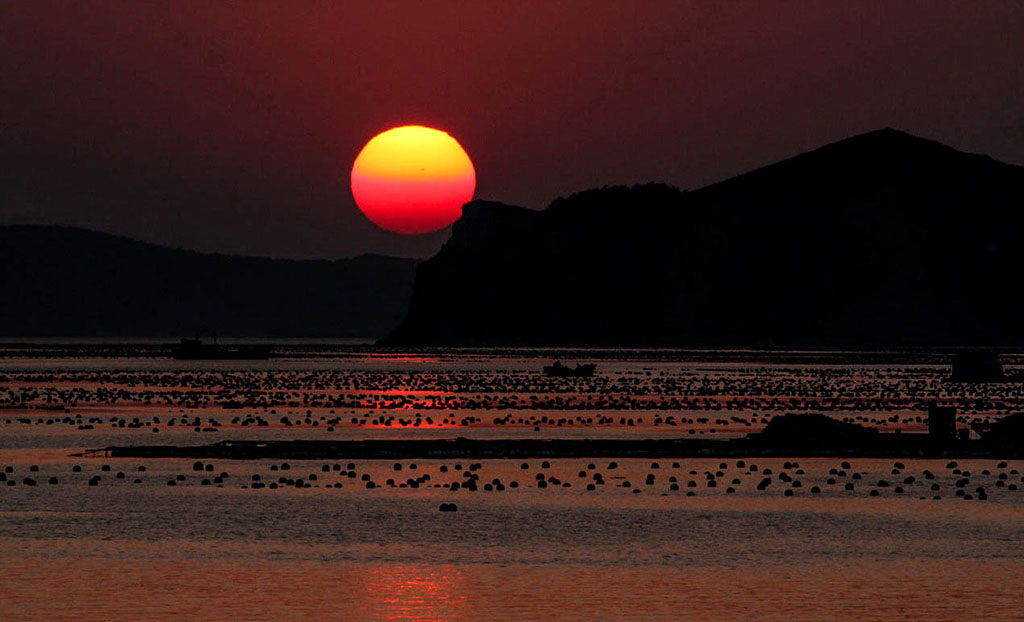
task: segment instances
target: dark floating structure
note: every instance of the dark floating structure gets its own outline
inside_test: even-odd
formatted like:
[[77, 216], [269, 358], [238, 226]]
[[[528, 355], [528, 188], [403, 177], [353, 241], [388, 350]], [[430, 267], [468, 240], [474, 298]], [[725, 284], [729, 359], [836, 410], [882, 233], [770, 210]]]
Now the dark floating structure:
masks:
[[982, 383], [1003, 382], [1007, 381], [997, 352], [989, 351], [973, 351], [953, 354], [951, 374], [949, 378], [949, 382]]
[[934, 443], [943, 445], [955, 442], [958, 438], [958, 433], [956, 427], [956, 409], [952, 407], [945, 407], [933, 405], [929, 407], [928, 420], [928, 435], [930, 440]]
[[563, 365], [561, 361], [557, 361], [552, 365], [544, 366], [543, 371], [546, 376], [559, 377], [592, 377], [597, 367], [595, 363], [585, 364], [578, 364], [573, 368]]
[[816, 457], [839, 456], [847, 457], [1024, 458], [1024, 413], [1007, 416], [995, 424], [981, 440], [972, 441], [957, 434], [953, 409], [933, 408], [929, 414], [929, 434], [887, 433], [834, 419], [822, 414], [788, 414], [773, 418], [762, 432], [742, 438], [726, 440], [696, 439], [468, 439], [325, 441], [227, 441], [201, 446], [146, 446], [108, 447], [90, 451], [85, 454], [115, 457], [160, 458], [231, 459], [247, 460], [268, 459], [464, 459], [619, 457], [666, 458], [699, 457]]
[[217, 344], [215, 338], [213, 344], [205, 344], [201, 339], [194, 339], [182, 338], [177, 346], [172, 347], [172, 357], [178, 360], [264, 360], [270, 358], [271, 351], [270, 346], [256, 345], [223, 346]]

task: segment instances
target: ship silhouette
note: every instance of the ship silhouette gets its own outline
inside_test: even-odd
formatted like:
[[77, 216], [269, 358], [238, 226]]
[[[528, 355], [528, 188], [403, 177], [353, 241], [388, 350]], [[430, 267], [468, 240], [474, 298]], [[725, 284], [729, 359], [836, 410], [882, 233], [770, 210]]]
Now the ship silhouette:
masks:
[[177, 346], [172, 347], [172, 357], [178, 360], [264, 360], [270, 358], [271, 350], [269, 346], [259, 345], [248, 345], [228, 346], [218, 345], [215, 338], [213, 344], [206, 344], [199, 338], [194, 339], [182, 338]]

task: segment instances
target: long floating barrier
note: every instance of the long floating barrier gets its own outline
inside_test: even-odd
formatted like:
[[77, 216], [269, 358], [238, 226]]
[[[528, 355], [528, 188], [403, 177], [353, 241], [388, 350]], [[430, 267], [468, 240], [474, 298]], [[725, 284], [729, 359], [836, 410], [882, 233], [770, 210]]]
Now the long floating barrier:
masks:
[[779, 457], [813, 457], [817, 456], [870, 457], [1000, 458], [1007, 459], [1024, 457], [1024, 448], [973, 441], [936, 445], [925, 434], [880, 434], [870, 442], [814, 442], [803, 439], [788, 443], [771, 442], [753, 437], [724, 440], [698, 439], [466, 439], [325, 441], [226, 441], [200, 446], [115, 446], [102, 448], [103, 456], [142, 458], [207, 458], [247, 460], [266, 459], [456, 459], [619, 457], [657, 458], [774, 456]]

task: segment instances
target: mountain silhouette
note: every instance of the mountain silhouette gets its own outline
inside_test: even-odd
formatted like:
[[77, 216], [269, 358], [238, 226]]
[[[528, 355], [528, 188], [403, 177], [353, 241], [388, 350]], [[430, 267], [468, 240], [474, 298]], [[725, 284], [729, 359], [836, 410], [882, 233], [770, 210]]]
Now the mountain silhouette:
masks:
[[98, 232], [66, 227], [0, 226], [0, 287], [5, 301], [0, 307], [0, 336], [190, 336], [194, 334], [230, 336], [269, 337], [299, 336], [378, 337], [392, 328], [404, 315], [414, 274], [414, 260], [369, 255], [334, 261], [300, 261], [208, 254], [168, 248]]
[[1017, 284], [1024, 253], [1018, 240], [1024, 219], [1024, 169], [961, 151], [890, 128], [853, 137], [689, 193], [661, 185], [599, 188], [556, 200], [543, 212], [479, 201], [467, 205], [442, 251], [418, 266], [408, 316], [382, 343], [394, 345], [811, 346], [903, 346], [1024, 345], [1024, 294]]

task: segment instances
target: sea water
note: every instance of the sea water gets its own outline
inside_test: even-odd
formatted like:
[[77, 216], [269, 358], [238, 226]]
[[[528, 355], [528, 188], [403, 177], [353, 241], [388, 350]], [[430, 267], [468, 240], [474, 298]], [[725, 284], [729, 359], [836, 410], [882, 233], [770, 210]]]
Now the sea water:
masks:
[[[950, 387], [941, 384], [941, 369], [929, 363], [854, 365], [835, 360], [805, 367], [786, 362], [728, 362], [597, 358], [599, 379], [559, 386], [539, 375], [540, 359], [515, 355], [377, 356], [347, 353], [343, 356], [306, 357], [243, 365], [236, 362], [179, 363], [150, 358], [26, 357], [0, 359], [5, 390], [22, 396], [0, 411], [0, 466], [10, 469], [0, 487], [0, 620], [152, 619], [537, 620], [1021, 620], [1024, 615], [1024, 461], [873, 460], [805, 459], [608, 459], [513, 460], [289, 461], [215, 461], [132, 459], [72, 456], [84, 449], [115, 444], [202, 444], [231, 438], [320, 439], [473, 436], [491, 438], [698, 436], [735, 436], [760, 428], [765, 417], [803, 407], [799, 401], [831, 399], [833, 417], [861, 417], [871, 425], [918, 430], [913, 402], [933, 396], [974, 405], [969, 417], [999, 417], [1019, 400], [1016, 386]], [[410, 401], [393, 408], [314, 405], [303, 394], [354, 396], [403, 395]], [[223, 409], [216, 401], [266, 391], [282, 393], [274, 407]], [[690, 400], [691, 409], [637, 409], [641, 395]], [[556, 424], [493, 424], [495, 416], [550, 417]], [[168, 421], [184, 417], [219, 421], [215, 433]], [[543, 408], [492, 408], [514, 394], [521, 405], [536, 395]], [[434, 408], [441, 394], [467, 400], [472, 409]], [[472, 469], [481, 486], [477, 491], [449, 489]], [[78, 414], [101, 422], [86, 430], [57, 420]], [[264, 428], [230, 423], [255, 413], [269, 422]], [[774, 481], [765, 491], [756, 488], [768, 468]], [[439, 512], [440, 503], [456, 503], [458, 512]], [[396, 417], [390, 425], [369, 423], [383, 415]], [[677, 424], [653, 423], [672, 414]], [[801, 485], [779, 481], [782, 471]]]

